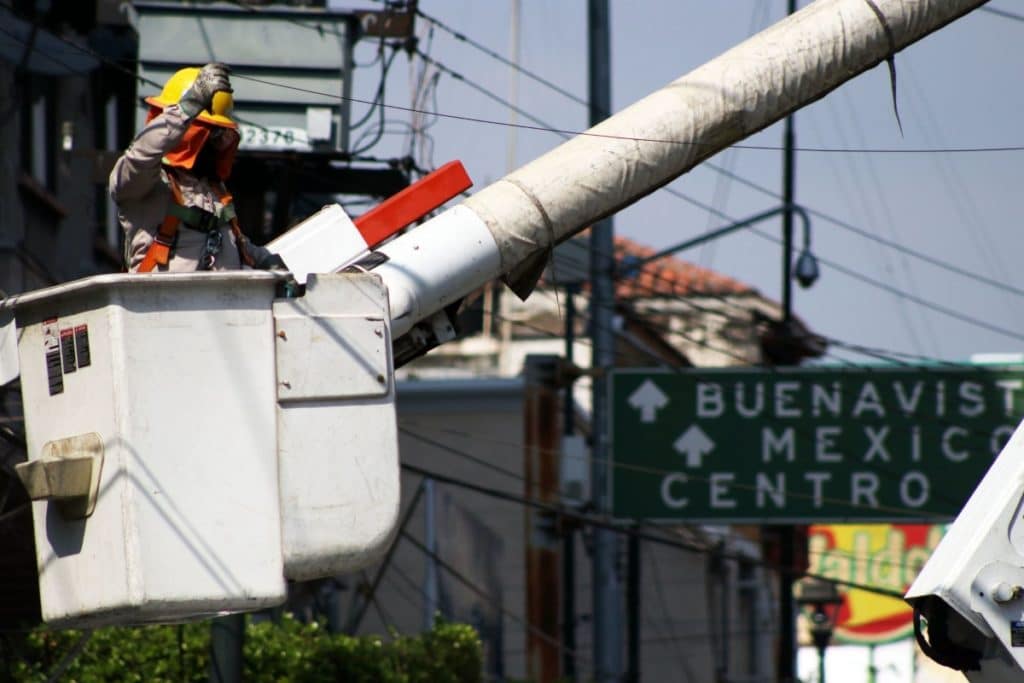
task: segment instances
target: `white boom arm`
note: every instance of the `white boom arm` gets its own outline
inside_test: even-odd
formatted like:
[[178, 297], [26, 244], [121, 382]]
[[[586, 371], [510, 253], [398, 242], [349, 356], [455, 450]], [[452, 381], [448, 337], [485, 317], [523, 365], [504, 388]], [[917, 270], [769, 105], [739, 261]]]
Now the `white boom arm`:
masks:
[[457, 206], [380, 249], [391, 260], [375, 269], [390, 287], [394, 338], [493, 278], [503, 276], [521, 297], [530, 291], [551, 247], [590, 225], [649, 194], [716, 153], [779, 120], [980, 5], [985, 0], [819, 0], [489, 186]]

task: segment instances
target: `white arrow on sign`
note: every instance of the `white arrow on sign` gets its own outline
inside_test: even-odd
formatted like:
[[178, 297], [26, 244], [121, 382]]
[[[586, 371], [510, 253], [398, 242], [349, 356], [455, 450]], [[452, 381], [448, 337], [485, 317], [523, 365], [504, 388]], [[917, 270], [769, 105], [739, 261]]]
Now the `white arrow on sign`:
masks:
[[630, 406], [640, 411], [642, 423], [654, 423], [657, 411], [668, 404], [668, 397], [648, 378], [638, 389], [629, 396], [628, 401]]
[[697, 424], [693, 424], [674, 442], [673, 446], [676, 452], [686, 456], [686, 466], [692, 468], [700, 468], [703, 456], [711, 452], [716, 445], [703, 431]]

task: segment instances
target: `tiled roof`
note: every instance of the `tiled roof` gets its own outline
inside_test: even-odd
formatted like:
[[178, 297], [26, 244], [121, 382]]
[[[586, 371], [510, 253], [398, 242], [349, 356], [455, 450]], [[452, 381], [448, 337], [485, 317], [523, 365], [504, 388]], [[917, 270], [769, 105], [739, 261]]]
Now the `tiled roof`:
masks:
[[615, 237], [615, 254], [621, 275], [617, 283], [616, 294], [620, 299], [631, 299], [655, 296], [726, 295], [757, 294], [755, 289], [737, 280], [692, 263], [670, 256], [663, 257], [644, 266], [635, 274], [629, 272], [629, 259], [645, 259], [657, 253], [655, 249], [642, 245], [623, 237]]

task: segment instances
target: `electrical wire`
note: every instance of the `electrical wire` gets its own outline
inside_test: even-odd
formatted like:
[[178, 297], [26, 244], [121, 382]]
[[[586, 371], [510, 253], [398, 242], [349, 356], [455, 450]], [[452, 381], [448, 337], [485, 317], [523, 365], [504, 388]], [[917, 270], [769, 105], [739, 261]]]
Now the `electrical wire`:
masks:
[[[948, 518], [947, 514], [940, 514], [924, 510], [882, 505], [872, 506], [845, 500], [822, 496], [819, 500], [824, 504], [832, 504], [853, 510], [866, 510], [873, 513], [887, 513], [904, 516], [910, 513], [935, 518]], [[611, 468], [624, 471], [657, 476], [663, 476], [677, 473], [677, 471], [651, 466], [618, 461], [611, 458], [596, 458], [591, 455], [577, 455], [576, 459], [584, 460], [590, 463], [602, 463]], [[405, 428], [403, 432], [439, 450], [479, 464], [482, 459], [454, 446], [432, 439], [428, 436], [412, 432]], [[497, 466], [493, 466], [488, 469], [494, 469], [518, 482], [524, 483], [527, 479], [521, 474]], [[876, 465], [875, 473], [884, 475], [892, 481], [896, 481], [898, 473]], [[757, 490], [757, 486], [733, 481], [730, 486], [735, 489], [749, 492]], [[688, 473], [688, 480], [698, 483], [711, 485], [714, 481], [710, 478]], [[943, 492], [938, 492], [935, 497], [959, 509], [962, 502], [950, 499]], [[787, 492], [787, 496], [800, 500], [815, 500], [815, 495]], [[564, 496], [566, 493], [556, 488], [550, 492]], [[560, 456], [562, 452], [558, 451], [547, 455]], [[900, 523], [916, 523], [910, 521]], [[526, 449], [524, 444], [520, 449]], [[485, 441], [486, 437], [479, 439]]]
[[[844, 199], [850, 204], [855, 204], [867, 217], [867, 224], [883, 227], [892, 236], [895, 243], [893, 213], [884, 191], [872, 156], [844, 157], [843, 158], [857, 188], [854, 192], [843, 192]], [[840, 136], [840, 140], [845, 144], [846, 138], [842, 113], [846, 112], [857, 142], [863, 142], [865, 138], [856, 116], [852, 114], [855, 110], [855, 103], [846, 89], [835, 94], [844, 100], [843, 106], [837, 106], [835, 98], [827, 98], [825, 103], [834, 120], [830, 130]], [[905, 299], [896, 298], [896, 306], [912, 346], [919, 353], [923, 351], [924, 346], [911, 317], [908, 303]], [[868, 246], [873, 247], [881, 275], [891, 282], [899, 282], [900, 273], [894, 267], [888, 251], [881, 248], [877, 242], [870, 242]], [[915, 278], [904, 253], [898, 252], [894, 255], [903, 258], [905, 269], [901, 271], [912, 294], [919, 295]], [[929, 319], [925, 316], [920, 316], [926, 328], [923, 337], [930, 342], [933, 355], [940, 355], [937, 351], [937, 337], [931, 328]], [[861, 167], [862, 162], [871, 185], [869, 190], [862, 177]], [[827, 160], [834, 169], [837, 165], [838, 157], [830, 156]], [[876, 209], [882, 215], [880, 220], [875, 214]], [[873, 200], [863, 201], [873, 194]], [[854, 196], [862, 201], [851, 201]]]
[[[554, 515], [559, 515], [587, 526], [610, 530], [619, 534], [631, 536], [654, 543], [692, 553], [707, 554], [713, 548], [684, 541], [680, 538], [673, 538], [663, 535], [660, 528], [656, 534], [648, 531], [652, 525], [640, 524], [625, 526], [613, 519], [564, 508], [549, 503], [491, 488], [403, 462], [400, 466], [407, 471], [433, 479], [438, 482], [469, 490], [485, 496], [542, 510]], [[801, 571], [794, 567], [785, 566], [736, 553], [720, 553], [723, 558], [741, 561], [773, 570], [786, 577], [795, 579], [805, 576], [820, 579], [841, 586], [856, 588], [877, 594], [902, 599], [903, 595], [897, 592], [842, 579], [821, 576]]]
[[[819, 256], [818, 261], [840, 273], [876, 288], [906, 299], [921, 306], [955, 319], [1018, 341], [1024, 341], [1024, 334], [957, 311], [951, 308], [908, 293], [898, 288], [853, 270], [834, 261]], [[713, 212], [730, 221], [735, 222], [734, 218], [680, 192], [669, 192], [706, 211]], [[777, 245], [783, 244], [781, 239], [755, 227], [749, 227], [750, 232]]]
[[[1024, 341], [1024, 334], [1016, 332], [974, 317], [959, 312], [953, 309], [912, 294], [841, 265], [831, 260], [819, 257], [819, 262], [826, 265], [843, 274], [896, 296], [950, 317], [1019, 341]], [[480, 85], [468, 80], [442, 64], [419, 52], [420, 58], [428, 60], [440, 69], [474, 89], [503, 104], [525, 118], [536, 122], [540, 120], [521, 108], [509, 102]], [[712, 214], [716, 215], [735, 223], [736, 219], [721, 211], [672, 188], [665, 185], [662, 190]], [[776, 244], [781, 244], [781, 240], [755, 227], [751, 227], [750, 231]], [[543, 123], [544, 130], [563, 134], [568, 134]]]
[[[911, 365], [905, 359], [923, 362], [933, 365], [954, 368], [977, 369], [976, 365], [969, 363], [952, 361], [928, 356], [878, 348], [846, 341], [819, 333], [813, 335], [832, 345], [836, 345], [869, 357], [904, 366]], [[723, 318], [727, 321], [745, 325], [753, 324], [750, 318], [739, 317], [724, 310], [701, 305], [694, 299], [707, 298], [718, 301], [728, 306], [755, 316], [763, 313], [756, 308], [745, 306], [725, 295], [709, 290], [688, 293], [679, 292], [674, 300], [696, 311]], [[623, 269], [616, 275], [616, 279], [624, 279], [628, 277], [636, 281], [633, 287], [652, 298], [665, 297], [666, 293], [659, 291], [654, 284], [640, 285], [640, 277], [626, 275], [627, 269]], [[656, 261], [641, 267], [641, 272], [654, 281], [663, 283], [675, 287], [676, 283], [657, 272], [652, 272], [644, 269], [653, 269], [660, 262]], [[655, 325], [671, 336], [679, 332], [669, 327]], [[582, 262], [566, 256], [566, 260], [579, 266]], [[704, 341], [689, 339], [693, 343], [707, 347]], [[577, 295], [585, 298], [587, 294], [581, 291]], [[840, 359], [844, 364], [855, 365], [847, 361]], [[582, 312], [582, 317], [586, 319], [586, 314]], [[672, 311], [665, 311], [666, 316]]]
[[[1019, 296], [1024, 296], [1024, 290], [1009, 284], [963, 268], [953, 263], [936, 258], [905, 246], [899, 243], [874, 234], [849, 222], [831, 215], [802, 203], [799, 205], [813, 216], [865, 238], [949, 272]], [[764, 195], [781, 201], [782, 197], [779, 193], [734, 173], [726, 168], [710, 162], [704, 162], [703, 166], [728, 177]]]
[[[660, 476], [676, 473], [675, 471], [651, 466], [637, 465], [584, 455], [576, 457], [592, 463], [597, 462], [605, 463], [609, 467], [635, 472]], [[861, 509], [905, 515], [909, 512], [921, 512], [906, 508], [887, 506], [868, 506], [848, 501], [822, 497], [822, 503], [832, 503], [853, 509]], [[431, 439], [423, 434], [415, 437], [442, 451], [479, 464], [481, 459], [463, 449]], [[526, 482], [525, 476], [507, 469], [495, 467], [502, 473], [522, 483]], [[691, 474], [687, 475], [693, 482], [712, 484], [712, 479]], [[730, 485], [739, 490], [755, 491], [755, 486], [734, 482]], [[937, 497], [959, 508], [959, 501], [953, 501], [940, 493]], [[792, 498], [803, 499], [812, 499], [815, 497], [805, 494], [791, 493]], [[882, 474], [895, 475], [895, 472], [888, 472], [883, 468], [878, 468], [878, 472]], [[555, 453], [549, 451], [547, 455], [560, 455], [560, 451]], [[946, 515], [929, 514], [933, 517], [946, 517]], [[526, 450], [524, 443], [519, 450]], [[402, 433], [416, 434], [406, 430]], [[553, 492], [560, 493], [556, 488]]]
[[[437, 449], [463, 458], [509, 477], [519, 483], [523, 483], [527, 480], [522, 474], [495, 464], [489, 460], [475, 456], [467, 451], [424, 435], [409, 428], [409, 421], [405, 421], [406, 426], [399, 426], [400, 432]], [[572, 457], [584, 460], [590, 463], [603, 462], [614, 468], [659, 475], [672, 473], [672, 470], [630, 464], [586, 455], [566, 455], [559, 449], [548, 449], [530, 446], [545, 456], [563, 457]], [[498, 439], [488, 434], [475, 433], [450, 427], [436, 430], [441, 433], [471, 441], [476, 444], [482, 443], [505, 447], [518, 452], [523, 452], [526, 448], [525, 443]], [[856, 561], [863, 560], [867, 562], [869, 558], [857, 555], [853, 552], [830, 549], [818, 554], [840, 555]], [[909, 565], [893, 561], [884, 561], [883, 565], [907, 571]], [[567, 495], [558, 488], [548, 490], [541, 488], [539, 494], [550, 493]], [[415, 422], [412, 427], [418, 426]]]
[[[701, 141], [680, 140], [596, 133], [592, 131], [551, 127], [510, 122], [473, 116], [420, 109], [413, 107], [392, 104], [383, 106], [391, 109], [465, 122], [513, 128], [576, 137], [589, 137], [634, 142], [693, 147], [717, 147], [716, 143], [705, 143]], [[1024, 145], [1000, 145], [996, 146], [968, 146], [942, 149], [922, 148], [870, 148], [796, 147], [794, 151], [809, 153], [871, 154], [914, 154], [1019, 152], [1024, 151]], [[344, 96], [295, 86], [248, 75], [232, 74], [233, 78], [250, 81], [273, 87], [347, 101], [368, 104], [373, 102], [361, 98]], [[780, 146], [735, 144], [731, 146], [740, 149], [776, 152], [782, 150]], [[433, 65], [437, 66], [457, 80], [469, 83], [463, 76], [428, 57]], [[416, 52], [422, 59], [424, 53]]]
[[986, 12], [998, 16], [1020, 22], [1024, 22], [1024, 15], [1017, 14], [1009, 11], [992, 7], [986, 5], [979, 8], [982, 12]]
[[528, 629], [533, 634], [561, 652], [576, 656], [576, 652], [566, 647], [558, 640], [553, 638], [533, 624], [526, 618], [511, 612], [491, 597], [489, 593], [475, 584], [437, 554], [405, 530], [400, 531], [401, 537], [413, 545], [425, 555], [433, 560], [461, 584], [482, 599], [489, 603], [504, 615]]
[[[552, 128], [435, 111], [429, 111], [398, 105], [382, 105], [388, 108], [401, 111], [423, 114], [460, 121], [562, 134], [572, 136], [581, 136], [682, 146], [710, 146], [711, 142], [691, 141], [603, 134], [579, 130]], [[968, 146], [938, 149], [930, 148], [866, 148], [796, 147], [794, 151], [811, 153], [874, 154], [914, 154], [1012, 152], [1024, 151], [1024, 145], [998, 145], [994, 146]], [[241, 74], [233, 74], [233, 78], [255, 82], [274, 87], [346, 101], [372, 105], [373, 101], [355, 97], [322, 92]], [[764, 151], [781, 151], [783, 147], [767, 145], [747, 145], [735, 144], [734, 148]], [[111, 61], [89, 49], [64, 40], [68, 44], [85, 53], [100, 57], [106, 62]], [[161, 88], [159, 83], [143, 78], [128, 70], [136, 79]], [[464, 80], [462, 76], [444, 66], [456, 78]], [[321, 32], [320, 28], [311, 25], [304, 27]], [[253, 11], [262, 11], [255, 7], [248, 7]], [[17, 40], [17, 36], [7, 33]]]
[[[888, 240], [856, 227], [846, 222], [805, 206], [809, 212], [842, 228], [852, 231], [861, 236], [872, 240], [905, 254], [925, 261], [946, 270], [1024, 296], [1024, 291], [944, 261], [926, 255], [904, 246], [893, 240]], [[587, 101], [510, 61], [503, 58], [492, 50], [469, 39], [465, 39], [467, 43], [507, 65], [516, 69], [521, 73], [573, 101], [584, 106], [588, 106]], [[780, 194], [741, 178], [728, 168], [705, 162], [706, 166], [726, 177], [738, 181], [775, 199], [782, 199]], [[463, 36], [438, 20], [419, 11], [422, 17], [456, 36]], [[523, 111], [516, 111], [546, 129], [554, 130], [554, 127]], [[499, 103], [511, 108], [512, 104], [499, 98]], [[468, 81], [462, 76], [457, 74], [457, 80]], [[494, 93], [485, 93], [490, 97]], [[733, 148], [743, 148], [738, 145]]]

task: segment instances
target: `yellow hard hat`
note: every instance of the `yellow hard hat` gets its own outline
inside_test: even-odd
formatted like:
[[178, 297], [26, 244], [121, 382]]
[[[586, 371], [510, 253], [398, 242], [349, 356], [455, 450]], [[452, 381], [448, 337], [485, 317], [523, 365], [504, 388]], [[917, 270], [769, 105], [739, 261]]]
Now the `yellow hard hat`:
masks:
[[[149, 104], [162, 109], [170, 105], [179, 103], [183, 94], [194, 82], [200, 71], [200, 67], [188, 67], [179, 70], [168, 79], [159, 95], [147, 97], [145, 101]], [[212, 105], [212, 112], [204, 109], [196, 118], [201, 121], [230, 128], [237, 128], [236, 122], [230, 117], [233, 107], [233, 97], [230, 92], [219, 91], [214, 94]]]

